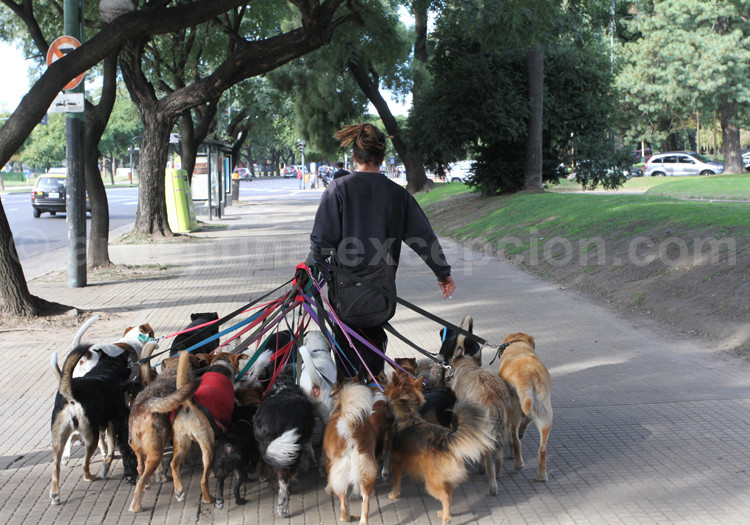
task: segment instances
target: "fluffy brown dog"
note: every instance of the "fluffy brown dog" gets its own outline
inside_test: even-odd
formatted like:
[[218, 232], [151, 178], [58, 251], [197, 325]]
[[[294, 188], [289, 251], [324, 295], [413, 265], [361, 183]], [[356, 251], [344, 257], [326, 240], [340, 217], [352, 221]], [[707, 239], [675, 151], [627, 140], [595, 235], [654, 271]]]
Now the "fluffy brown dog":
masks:
[[[217, 431], [227, 431], [231, 423], [231, 417], [234, 404], [234, 390], [232, 381], [239, 371], [239, 360], [247, 357], [242, 354], [230, 354], [221, 352], [210, 355], [210, 366], [200, 378], [200, 385], [192, 397], [188, 398], [177, 411], [172, 422], [173, 436], [173, 457], [171, 464], [175, 495], [178, 501], [184, 501], [184, 491], [180, 476], [180, 468], [191, 447], [191, 441], [197, 442], [201, 450], [203, 465], [203, 474], [201, 480], [202, 502], [211, 504], [216, 500], [209, 494], [208, 479], [213, 462], [213, 454]], [[176, 384], [178, 389], [187, 384], [192, 372], [189, 354], [183, 351], [180, 355]]]
[[377, 472], [377, 464], [375, 456], [376, 441], [375, 430], [368, 418], [373, 406], [373, 393], [367, 386], [348, 383], [334, 389], [331, 395], [334, 400], [334, 408], [325, 431], [323, 444], [325, 455], [328, 480], [326, 491], [336, 495], [340, 502], [340, 521], [346, 522], [350, 521], [349, 504], [349, 489], [352, 488], [354, 493], [360, 493], [362, 500], [359, 525], [368, 525], [369, 505], [369, 498], [374, 489]]
[[[480, 404], [487, 409], [492, 427], [492, 431], [495, 441], [482, 453], [489, 481], [488, 491], [490, 495], [498, 495], [497, 478], [501, 473], [503, 453], [503, 444], [511, 437], [511, 413], [512, 407], [511, 396], [504, 381], [489, 370], [481, 368], [481, 351], [472, 356], [466, 355], [466, 337], [459, 334], [456, 340], [456, 346], [450, 362], [453, 370], [450, 381], [458, 401], [469, 401]], [[473, 325], [472, 317], [467, 315], [464, 319], [461, 326], [464, 330], [471, 332]], [[518, 457], [515, 464], [518, 468]]]
[[427, 492], [442, 503], [442, 509], [438, 514], [446, 525], [451, 518], [450, 509], [452, 494], [456, 486], [468, 477], [464, 461], [478, 461], [486, 450], [494, 447], [494, 440], [486, 409], [475, 403], [457, 403], [455, 410], [458, 425], [456, 431], [426, 422], [419, 414], [419, 408], [423, 401], [420, 379], [402, 379], [395, 373], [392, 380], [386, 387], [386, 394], [392, 406], [396, 423], [396, 431], [393, 438], [391, 462], [393, 477], [393, 489], [388, 498], [395, 499], [400, 496], [402, 475], [406, 474], [425, 481]]
[[[137, 457], [137, 469], [139, 477], [129, 511], [140, 512], [142, 508], [142, 498], [144, 489], [150, 485], [150, 478], [156, 472], [158, 481], [163, 482], [165, 478], [161, 468], [165, 446], [172, 440], [172, 428], [169, 415], [193, 394], [199, 385], [197, 380], [185, 384], [178, 390], [176, 386], [176, 369], [163, 373], [151, 383], [150, 367], [144, 364], [141, 368], [142, 381], [147, 384], [146, 388], [138, 394], [131, 408], [129, 419], [129, 428], [130, 444]], [[143, 350], [143, 357], [149, 357], [153, 349], [153, 343], [148, 343]]]
[[513, 432], [511, 437], [514, 456], [521, 459], [519, 468], [523, 467], [520, 442], [529, 423], [533, 421], [540, 434], [540, 444], [538, 452], [538, 469], [536, 481], [546, 482], [548, 478], [546, 470], [547, 444], [553, 418], [553, 412], [551, 404], [551, 378], [547, 369], [538, 358], [535, 352], [535, 342], [532, 336], [519, 332], [507, 336], [504, 343], [510, 343], [503, 352], [499, 364], [499, 376], [509, 385], [514, 402], [519, 406], [513, 411], [516, 415], [513, 423]]

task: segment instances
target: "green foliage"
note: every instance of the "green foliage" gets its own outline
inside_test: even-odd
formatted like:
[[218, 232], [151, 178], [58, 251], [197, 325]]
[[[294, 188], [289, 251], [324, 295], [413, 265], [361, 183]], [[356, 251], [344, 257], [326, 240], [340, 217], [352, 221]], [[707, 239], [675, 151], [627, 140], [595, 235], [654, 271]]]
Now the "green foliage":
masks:
[[143, 126], [137, 109], [130, 99], [124, 86], [119, 86], [117, 97], [105, 131], [100, 142], [99, 148], [101, 152], [120, 157], [128, 155], [130, 146], [136, 146], [140, 144], [140, 140], [135, 140], [135, 137], [142, 135]]
[[38, 125], [31, 134], [18, 155], [24, 165], [38, 170], [47, 171], [50, 167], [62, 165], [66, 155], [66, 138], [65, 134], [66, 116], [61, 114], [49, 114], [48, 125]]
[[[475, 175], [471, 183], [474, 189], [486, 195], [516, 192], [524, 187], [525, 147], [529, 107], [524, 47], [490, 45], [486, 34], [493, 31], [490, 18], [483, 22], [470, 10], [468, 20], [483, 24], [468, 31], [467, 18], [457, 8], [440, 18], [435, 33], [435, 45], [430, 67], [433, 81], [415, 101], [410, 118], [410, 133], [425, 154], [428, 165], [435, 167], [468, 157], [476, 158]], [[619, 184], [623, 178], [615, 175], [624, 165], [617, 157], [610, 130], [610, 119], [615, 108], [608, 51], [596, 31], [579, 21], [553, 41], [551, 35], [546, 35], [543, 150], [543, 180], [557, 182], [561, 164], [570, 164], [577, 158], [590, 160], [585, 182], [592, 187], [601, 184], [607, 187]], [[519, 44], [528, 38], [518, 36]], [[471, 2], [460, 5], [476, 5]]]
[[617, 78], [617, 85], [621, 92], [627, 137], [639, 142], [643, 138], [656, 142], [663, 141], [670, 135], [685, 129], [695, 130], [694, 114], [698, 113], [704, 116], [703, 122], [709, 122], [714, 110], [718, 110], [723, 103], [736, 104], [738, 117], [747, 125], [750, 106], [750, 26], [747, 22], [747, 2], [688, 0], [658, 0], [636, 3], [635, 16], [622, 24], [632, 33], [639, 33], [641, 37], [623, 45], [620, 51], [622, 66]]

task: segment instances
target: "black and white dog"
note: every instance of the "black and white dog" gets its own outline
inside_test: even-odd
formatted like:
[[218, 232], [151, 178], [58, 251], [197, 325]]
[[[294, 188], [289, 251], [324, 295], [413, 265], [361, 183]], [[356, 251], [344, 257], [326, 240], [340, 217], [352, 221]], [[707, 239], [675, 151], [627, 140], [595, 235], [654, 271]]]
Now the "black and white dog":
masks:
[[273, 489], [279, 493], [275, 512], [278, 517], [289, 518], [289, 485], [298, 473], [303, 473], [309, 465], [310, 460], [314, 458], [311, 442], [314, 424], [314, 410], [312, 404], [295, 382], [291, 374], [291, 367], [287, 366], [279, 375], [267, 397], [260, 405], [253, 419], [254, 434], [260, 449], [262, 460], [269, 469], [269, 481]]
[[[63, 450], [72, 432], [78, 431], [85, 446], [83, 469], [84, 479], [90, 481], [107, 476], [114, 455], [115, 441], [120, 449], [127, 481], [134, 485], [137, 474], [137, 462], [128, 442], [128, 409], [125, 402], [126, 384], [130, 374], [128, 358], [124, 353], [114, 357], [102, 354], [95, 367], [82, 377], [73, 378], [73, 371], [82, 356], [90, 350], [89, 345], [79, 345], [67, 356], [62, 372], [51, 420], [53, 448], [53, 465], [50, 497], [52, 505], [60, 503], [59, 488], [60, 467]], [[97, 477], [90, 473], [90, 460], [99, 443], [100, 433], [107, 430], [107, 455]]]

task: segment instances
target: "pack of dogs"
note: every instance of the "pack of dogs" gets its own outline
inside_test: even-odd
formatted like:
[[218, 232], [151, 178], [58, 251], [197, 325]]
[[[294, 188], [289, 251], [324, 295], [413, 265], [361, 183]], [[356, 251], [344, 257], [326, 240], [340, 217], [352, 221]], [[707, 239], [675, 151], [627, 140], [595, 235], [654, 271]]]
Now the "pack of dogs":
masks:
[[[470, 336], [474, 320], [466, 315], [459, 331], [443, 328], [437, 365], [429, 359], [399, 358], [373, 382], [338, 377], [328, 336], [312, 330], [296, 340], [289, 331], [278, 331], [260, 357], [251, 349], [238, 353], [223, 351], [217, 340], [188, 352], [184, 351], [203, 340], [187, 331], [175, 340], [169, 355], [156, 367], [149, 362], [156, 347], [153, 329], [147, 324], [129, 328], [113, 343], [82, 344], [82, 336], [96, 319], [87, 320], [75, 336], [72, 349], [60, 370], [55, 352], [50, 360], [59, 384], [52, 416], [53, 458], [50, 503], [60, 504], [60, 468], [69, 461], [72, 441], [84, 443], [83, 478], [90, 481], [108, 476], [118, 448], [126, 481], [135, 486], [129, 511], [142, 512], [145, 492], [153, 479], [162, 484], [168, 480], [165, 458], [171, 446], [170, 471], [176, 501], [186, 499], [180, 468], [196, 442], [202, 464], [201, 501], [223, 509], [225, 482], [231, 480], [235, 505], [243, 505], [242, 488], [256, 471], [276, 495], [275, 516], [291, 518], [289, 501], [294, 483], [314, 465], [327, 480], [326, 491], [340, 500], [340, 521], [359, 520], [360, 524], [369, 524], [369, 507], [379, 473], [383, 482], [392, 477], [391, 499], [399, 499], [404, 475], [417, 480], [442, 505], [438, 515], [444, 524], [450, 522], [453, 491], [477, 469], [487, 477], [489, 495], [497, 495], [505, 446], [517, 470], [524, 468], [521, 440], [532, 421], [540, 435], [536, 481], [547, 481], [547, 443], [553, 418], [550, 373], [537, 357], [534, 337], [517, 331], [505, 338], [497, 372], [483, 367], [481, 347]], [[215, 313], [193, 314], [189, 327], [207, 338], [217, 333]], [[100, 470], [93, 476], [90, 462], [98, 447], [103, 458]], [[361, 497], [360, 516], [351, 515], [350, 495]], [[210, 493], [210, 475], [216, 478], [216, 498]], [[322, 442], [313, 442], [316, 425], [321, 429]], [[277, 351], [292, 346], [292, 352]]]

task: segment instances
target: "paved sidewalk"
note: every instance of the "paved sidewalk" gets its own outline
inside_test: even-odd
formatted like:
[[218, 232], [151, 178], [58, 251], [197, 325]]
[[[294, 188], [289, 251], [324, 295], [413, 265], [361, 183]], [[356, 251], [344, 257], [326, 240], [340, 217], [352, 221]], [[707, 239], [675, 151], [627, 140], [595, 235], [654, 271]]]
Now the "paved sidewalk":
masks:
[[[467, 312], [475, 317], [475, 332], [497, 343], [509, 333], [522, 330], [535, 336], [539, 355], [552, 374], [554, 418], [548, 449], [549, 483], [534, 483], [538, 434], [531, 426], [524, 441], [525, 470], [513, 472], [513, 461], [505, 461], [498, 496], [488, 496], [485, 477], [475, 474], [454, 492], [452, 524], [750, 524], [750, 467], [745, 436], [750, 435], [750, 374], [743, 364], [715, 356], [703, 341], [679, 338], [645, 321], [630, 321], [576, 293], [539, 280], [497, 260], [447, 240], [445, 244], [458, 288], [452, 300], [442, 301], [434, 277], [418, 258], [406, 249], [399, 273], [399, 295], [457, 324]], [[81, 476], [82, 447], [77, 447], [69, 466], [61, 468], [61, 506], [49, 506], [51, 455], [49, 420], [57, 384], [49, 370], [48, 354], [56, 349], [62, 359], [69, 350], [70, 336], [55, 338], [52, 325], [47, 333], [20, 333], [17, 341], [0, 344], [0, 515], [4, 524], [91, 523], [255, 523], [336, 524], [338, 504], [324, 491], [325, 481], [311, 470], [292, 488], [290, 520], [273, 518], [274, 497], [267, 485], [254, 480], [244, 487], [247, 504], [239, 508], [229, 497], [223, 510], [199, 503], [200, 458], [197, 454], [185, 468], [186, 501], [179, 504], [172, 495], [172, 482], [154, 483], [143, 499], [144, 511], [136, 516], [127, 510], [134, 488], [124, 483], [119, 459], [108, 479], [86, 483]], [[249, 202], [229, 208], [221, 221], [228, 229], [196, 233], [197, 242], [110, 246], [111, 258], [118, 263], [136, 265], [157, 263], [167, 267], [167, 275], [122, 282], [99, 283], [79, 289], [68, 289], [63, 282], [33, 282], [31, 292], [51, 300], [121, 316], [131, 323], [147, 320], [160, 336], [175, 332], [187, 323], [191, 312], [216, 311], [224, 315], [286, 281], [305, 256], [317, 199], [298, 193], [286, 199]], [[388, 500], [389, 484], [379, 480], [370, 515], [372, 524], [412, 523], [439, 524], [439, 503], [426, 494], [421, 484], [406, 480], [401, 500]], [[401, 307], [392, 324], [419, 344], [435, 351], [439, 346], [438, 326]], [[414, 352], [391, 337], [389, 356], [410, 356]], [[486, 349], [483, 362], [488, 366], [493, 354]], [[101, 459], [97, 452], [91, 471], [97, 470]], [[356, 497], [352, 509], [360, 510]]]

